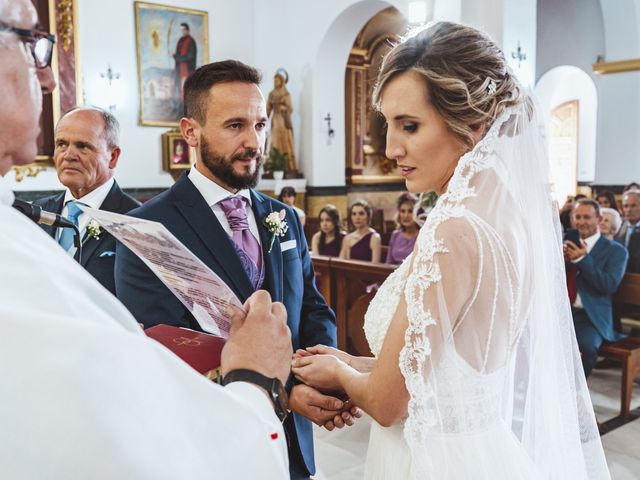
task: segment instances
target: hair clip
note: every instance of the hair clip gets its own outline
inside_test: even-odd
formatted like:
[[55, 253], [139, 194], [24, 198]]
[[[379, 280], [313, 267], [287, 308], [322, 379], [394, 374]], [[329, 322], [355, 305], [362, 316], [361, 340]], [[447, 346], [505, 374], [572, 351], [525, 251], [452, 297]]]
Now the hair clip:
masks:
[[490, 95], [494, 95], [495, 94], [497, 89], [497, 85], [495, 81], [492, 78], [489, 83], [487, 88]]

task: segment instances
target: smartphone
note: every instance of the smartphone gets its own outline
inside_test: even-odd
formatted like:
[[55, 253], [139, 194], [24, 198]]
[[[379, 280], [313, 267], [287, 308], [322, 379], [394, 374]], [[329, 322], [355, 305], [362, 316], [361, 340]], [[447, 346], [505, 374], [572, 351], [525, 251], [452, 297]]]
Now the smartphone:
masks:
[[582, 246], [581, 245], [581, 242], [579, 232], [577, 229], [568, 229], [565, 234], [564, 239], [565, 242], [570, 241], [578, 247]]

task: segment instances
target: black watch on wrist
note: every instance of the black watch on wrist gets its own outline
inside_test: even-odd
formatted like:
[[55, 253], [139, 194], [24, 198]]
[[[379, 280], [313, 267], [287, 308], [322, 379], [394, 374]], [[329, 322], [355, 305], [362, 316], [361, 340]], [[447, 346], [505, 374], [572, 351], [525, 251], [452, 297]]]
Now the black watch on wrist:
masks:
[[269, 378], [255, 371], [247, 369], [237, 369], [229, 372], [224, 377], [221, 384], [227, 386], [230, 383], [237, 381], [252, 383], [266, 390], [273, 404], [275, 412], [280, 421], [284, 421], [288, 413], [288, 396], [281, 382], [278, 378]]

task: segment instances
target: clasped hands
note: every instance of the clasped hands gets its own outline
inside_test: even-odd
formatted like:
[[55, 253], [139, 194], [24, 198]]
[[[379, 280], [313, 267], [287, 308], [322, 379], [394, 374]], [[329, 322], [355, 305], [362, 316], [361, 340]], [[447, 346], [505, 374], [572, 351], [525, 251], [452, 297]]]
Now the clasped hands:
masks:
[[347, 397], [339, 383], [336, 374], [337, 370], [343, 366], [347, 366], [349, 355], [334, 348], [319, 345], [305, 350], [300, 349], [295, 352], [292, 363], [292, 372], [296, 378], [305, 383], [294, 386], [290, 399], [290, 408], [310, 419], [319, 426], [323, 426], [329, 430], [353, 425], [354, 421], [362, 416], [363, 412], [348, 399], [340, 400]]
[[[221, 366], [223, 376], [233, 369], [251, 369], [271, 378], [278, 377], [284, 385], [290, 375], [292, 358], [294, 362], [299, 358], [316, 354], [329, 353], [328, 347], [314, 347], [305, 351], [299, 350], [294, 356], [291, 345], [291, 334], [286, 322], [287, 316], [285, 306], [279, 302], [273, 302], [268, 292], [260, 290], [254, 293], [245, 303], [242, 309], [233, 309], [230, 335], [222, 351]], [[336, 427], [341, 428], [345, 425], [352, 425], [355, 419], [362, 416], [362, 411], [346, 399], [346, 395], [321, 391], [314, 386], [301, 384], [293, 387], [289, 396], [289, 408], [319, 425], [331, 430]]]

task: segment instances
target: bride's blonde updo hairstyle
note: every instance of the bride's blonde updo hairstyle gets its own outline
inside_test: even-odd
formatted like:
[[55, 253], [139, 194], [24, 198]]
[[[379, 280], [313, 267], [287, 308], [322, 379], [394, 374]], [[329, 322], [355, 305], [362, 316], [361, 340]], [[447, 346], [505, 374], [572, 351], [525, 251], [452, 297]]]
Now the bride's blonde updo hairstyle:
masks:
[[384, 58], [373, 94], [374, 105], [379, 108], [381, 93], [387, 83], [398, 75], [411, 70], [417, 72], [425, 78], [428, 89], [425, 93], [428, 99], [444, 119], [452, 133], [471, 150], [476, 142], [473, 131], [484, 124], [486, 132], [499, 115], [508, 107], [524, 102], [525, 96], [521, 86], [509, 70], [503, 52], [486, 34], [469, 26], [448, 22], [438, 22], [408, 34]]

